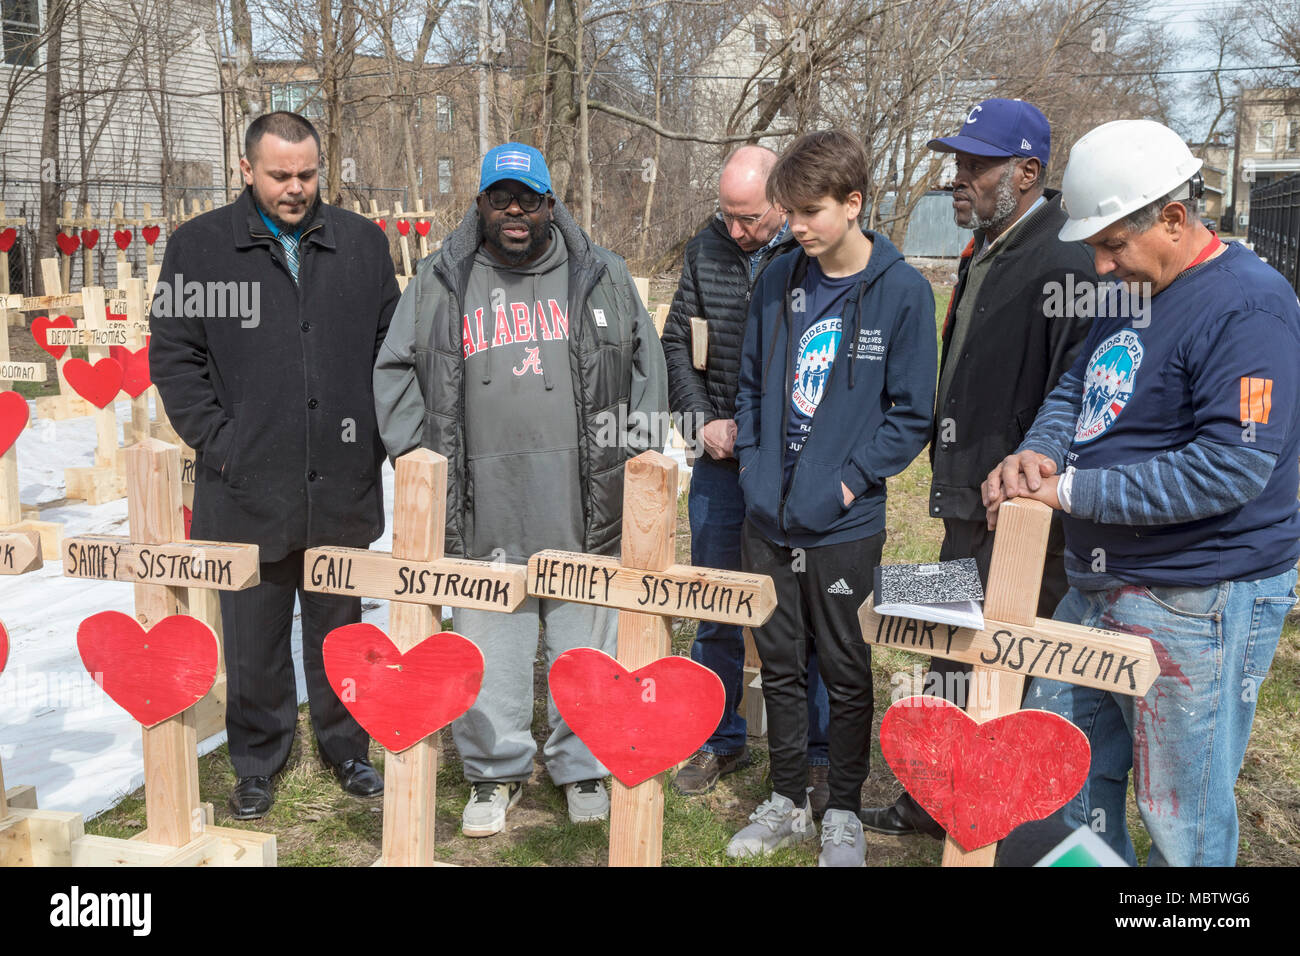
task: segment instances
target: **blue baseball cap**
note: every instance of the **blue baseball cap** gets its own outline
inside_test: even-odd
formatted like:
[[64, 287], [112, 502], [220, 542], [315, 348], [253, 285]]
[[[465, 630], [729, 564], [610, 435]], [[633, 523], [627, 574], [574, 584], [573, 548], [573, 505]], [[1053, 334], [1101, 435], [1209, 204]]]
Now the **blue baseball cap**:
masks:
[[485, 156], [482, 164], [479, 191], [483, 192], [496, 183], [505, 180], [514, 180], [522, 183], [542, 195], [552, 195], [552, 189], [549, 171], [541, 153], [533, 147], [514, 141], [491, 149]]
[[1050, 126], [1044, 114], [1030, 103], [1016, 99], [993, 98], [983, 101], [971, 109], [959, 134], [951, 137], [936, 138], [929, 141], [928, 148], [943, 152], [961, 152], [984, 157], [1037, 157], [1046, 167], [1050, 154]]

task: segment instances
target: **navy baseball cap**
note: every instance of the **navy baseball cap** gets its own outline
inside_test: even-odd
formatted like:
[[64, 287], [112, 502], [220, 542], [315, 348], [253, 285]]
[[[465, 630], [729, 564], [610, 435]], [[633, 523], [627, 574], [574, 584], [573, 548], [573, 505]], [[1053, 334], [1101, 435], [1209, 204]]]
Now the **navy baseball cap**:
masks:
[[1046, 167], [1050, 154], [1050, 126], [1044, 114], [1030, 103], [1016, 99], [993, 98], [984, 101], [971, 109], [959, 134], [955, 136], [931, 139], [927, 145], [934, 150], [944, 152], [961, 152], [984, 157], [1037, 157]]
[[541, 153], [533, 147], [514, 141], [491, 149], [485, 156], [482, 164], [479, 191], [483, 192], [496, 183], [505, 180], [515, 180], [544, 195], [549, 195], [553, 192], [548, 168]]

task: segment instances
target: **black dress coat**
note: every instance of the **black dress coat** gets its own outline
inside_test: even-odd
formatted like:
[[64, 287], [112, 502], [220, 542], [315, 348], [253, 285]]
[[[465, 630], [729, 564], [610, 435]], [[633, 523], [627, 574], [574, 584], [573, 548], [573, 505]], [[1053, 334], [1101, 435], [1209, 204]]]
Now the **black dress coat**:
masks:
[[300, 236], [298, 283], [289, 273], [281, 246], [258, 212], [248, 189], [233, 203], [179, 226], [168, 241], [151, 313], [150, 370], [174, 429], [197, 452], [192, 537], [258, 544], [262, 562], [275, 561], [298, 549], [321, 545], [366, 546], [383, 532], [384, 522], [380, 470], [384, 455], [374, 409], [371, 372], [399, 295], [385, 234], [363, 216], [321, 203]]

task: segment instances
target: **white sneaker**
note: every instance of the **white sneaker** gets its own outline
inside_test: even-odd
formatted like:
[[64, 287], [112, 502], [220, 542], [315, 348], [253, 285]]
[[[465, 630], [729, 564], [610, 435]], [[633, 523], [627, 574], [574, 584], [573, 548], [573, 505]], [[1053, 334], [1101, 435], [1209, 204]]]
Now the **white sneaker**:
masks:
[[597, 822], [608, 819], [610, 810], [610, 801], [602, 780], [594, 779], [566, 784], [564, 789], [567, 800], [569, 820], [575, 824]]
[[837, 809], [828, 809], [823, 817], [821, 839], [821, 850], [818, 863], [818, 867], [865, 867], [866, 847], [862, 823], [856, 813]]
[[726, 852], [729, 857], [736, 858], [769, 853], [786, 846], [804, 842], [816, 837], [817, 831], [809, 806], [797, 808], [791, 800], [774, 792], [769, 799], [762, 802], [749, 818], [751, 823], [736, 834], [728, 844]]
[[507, 811], [520, 801], [522, 794], [523, 781], [504, 782], [478, 781], [472, 783], [471, 794], [462, 816], [462, 833], [469, 837], [485, 837], [504, 831]]

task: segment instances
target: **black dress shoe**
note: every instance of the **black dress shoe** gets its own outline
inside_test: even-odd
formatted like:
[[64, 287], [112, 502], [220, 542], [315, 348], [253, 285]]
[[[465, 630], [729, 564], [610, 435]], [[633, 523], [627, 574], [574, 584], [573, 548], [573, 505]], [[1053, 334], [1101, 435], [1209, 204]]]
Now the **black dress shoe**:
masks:
[[873, 832], [894, 836], [924, 834], [941, 840], [945, 835], [943, 829], [917, 806], [917, 815], [924, 814], [929, 825], [913, 823], [914, 816], [903, 811], [903, 800], [897, 803], [888, 807], [876, 808], [864, 808], [859, 811], [859, 817], [864, 828]]
[[237, 783], [230, 796], [228, 805], [233, 818], [239, 820], [249, 820], [264, 817], [269, 811], [273, 802], [271, 779], [265, 776], [238, 777]]
[[363, 757], [345, 760], [339, 766], [324, 761], [333, 773], [344, 791], [349, 794], [361, 797], [373, 797], [383, 793], [384, 786], [382, 777], [368, 759]]

